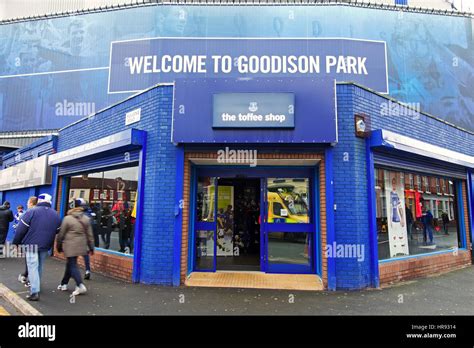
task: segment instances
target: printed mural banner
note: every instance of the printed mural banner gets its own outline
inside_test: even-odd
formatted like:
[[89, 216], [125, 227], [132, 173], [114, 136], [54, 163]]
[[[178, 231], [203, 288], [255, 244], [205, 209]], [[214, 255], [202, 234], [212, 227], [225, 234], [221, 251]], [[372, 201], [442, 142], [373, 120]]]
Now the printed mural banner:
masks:
[[[343, 51], [347, 51], [360, 40], [386, 42], [389, 96], [469, 130], [474, 130], [474, 28], [472, 17], [441, 15], [335, 5], [315, 6], [232, 6], [156, 5], [119, 10], [1, 24], [0, 29], [0, 131], [19, 131], [60, 128], [94, 112], [129, 97], [131, 93], [108, 93], [109, 77], [113, 78], [114, 85], [119, 85], [126, 76], [110, 75], [111, 45], [114, 49], [125, 46], [111, 43], [128, 41], [130, 45], [143, 45], [142, 50], [151, 50], [160, 40], [149, 40], [153, 38], [201, 38], [199, 47], [207, 47], [207, 37], [212, 44], [212, 38], [271, 38], [281, 40], [294, 38], [307, 39], [308, 47], [314, 49], [315, 45], [331, 38], [350, 39], [340, 43]], [[146, 74], [139, 88], [151, 87], [159, 74]], [[388, 112], [401, 118], [414, 116], [398, 114], [390, 105]], [[231, 48], [219, 50], [218, 55], [228, 55]], [[121, 63], [124, 69], [132, 57], [127, 56]], [[252, 54], [252, 46], [243, 46], [238, 49], [248, 49]], [[385, 75], [385, 68], [374, 76]], [[114, 68], [119, 67], [119, 61], [113, 61]]]
[[389, 241], [390, 257], [409, 255], [409, 250], [407, 234], [407, 228], [405, 212], [405, 205], [404, 184], [402, 180], [402, 175], [404, 174], [385, 171], [385, 192], [387, 212]]

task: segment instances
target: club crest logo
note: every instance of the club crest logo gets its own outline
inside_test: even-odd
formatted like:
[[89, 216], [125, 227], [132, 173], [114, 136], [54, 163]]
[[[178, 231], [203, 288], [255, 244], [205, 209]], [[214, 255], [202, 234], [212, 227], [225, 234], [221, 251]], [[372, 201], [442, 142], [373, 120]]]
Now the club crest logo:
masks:
[[249, 111], [252, 112], [256, 112], [258, 109], [258, 103], [256, 102], [250, 102], [249, 105]]

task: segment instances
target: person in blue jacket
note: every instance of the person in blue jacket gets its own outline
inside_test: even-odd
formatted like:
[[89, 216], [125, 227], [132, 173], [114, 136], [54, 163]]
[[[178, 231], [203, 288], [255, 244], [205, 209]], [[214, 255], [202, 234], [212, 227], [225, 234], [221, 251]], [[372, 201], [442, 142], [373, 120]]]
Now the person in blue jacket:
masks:
[[38, 301], [39, 299], [41, 277], [44, 260], [47, 258], [48, 252], [53, 246], [56, 234], [59, 232], [61, 221], [59, 215], [51, 206], [52, 197], [48, 194], [42, 194], [38, 196], [38, 204], [33, 208], [27, 211], [21, 218], [16, 230], [15, 236], [13, 242], [14, 245], [23, 245], [26, 252], [26, 259], [28, 271], [28, 277], [31, 284], [30, 293], [26, 298], [31, 301]]
[[[430, 209], [427, 209], [425, 214], [424, 214], [422, 218], [423, 228], [424, 244], [427, 245], [433, 245], [433, 226], [434, 218], [432, 214]], [[429, 242], [427, 242], [427, 233], [429, 237]]]

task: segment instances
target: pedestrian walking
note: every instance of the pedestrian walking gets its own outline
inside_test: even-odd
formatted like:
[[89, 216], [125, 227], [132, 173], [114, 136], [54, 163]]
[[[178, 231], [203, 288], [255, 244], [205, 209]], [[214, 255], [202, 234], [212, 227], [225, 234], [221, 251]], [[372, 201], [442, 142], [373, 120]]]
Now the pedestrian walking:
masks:
[[449, 235], [448, 228], [448, 227], [450, 220], [448, 214], [445, 212], [443, 212], [441, 218], [442, 216], [443, 230], [445, 235]]
[[114, 225], [114, 218], [110, 209], [107, 205], [102, 210], [100, 223], [101, 227], [101, 232], [103, 243], [105, 244], [103, 248], [108, 249], [110, 248], [111, 235]]
[[94, 250], [94, 241], [92, 227], [90, 220], [87, 216], [81, 200], [74, 201], [74, 208], [68, 211], [62, 222], [60, 232], [57, 239], [57, 247], [59, 252], [63, 252], [67, 260], [64, 276], [57, 290], [67, 291], [70, 278], [72, 277], [76, 283], [76, 287], [72, 294], [77, 296], [84, 293], [88, 290], [83, 283], [78, 267], [77, 262], [78, 256], [83, 256], [87, 254], [93, 254]]
[[[82, 207], [84, 209], [84, 213], [89, 219], [89, 221], [92, 227], [94, 238], [94, 247], [96, 246], [95, 242], [96, 243], [94, 231], [94, 224], [95, 214], [84, 199], [80, 198], [78, 198], [77, 200], [76, 198], [74, 205], [78, 207]], [[84, 255], [83, 256], [85, 267], [85, 272], [84, 279], [86, 280], [90, 280], [91, 276], [90, 258], [88, 253]]]
[[9, 224], [14, 220], [14, 217], [12, 212], [10, 209], [10, 203], [6, 200], [1, 207], [0, 205], [0, 245], [4, 245], [5, 243], [9, 228]]
[[412, 235], [413, 230], [414, 220], [413, 214], [410, 208], [406, 205], [405, 208], [405, 214], [407, 222], [407, 233], [411, 240], [412, 238], [413, 240], [413, 233]]
[[14, 216], [13, 226], [12, 226], [15, 231], [16, 231], [16, 228], [19, 222], [21, 217], [24, 213], [24, 209], [23, 205], [18, 205], [17, 207], [17, 211]]
[[[426, 245], [432, 245], [433, 243], [433, 226], [434, 218], [430, 210], [428, 209], [422, 218], [423, 225], [424, 243]], [[427, 243], [427, 233], [429, 237], [429, 243]]]
[[[28, 279], [28, 269], [26, 259], [25, 257], [25, 269], [23, 273], [21, 273], [18, 277], [18, 281], [22, 283], [27, 287], [28, 287], [32, 286]], [[27, 211], [32, 208], [36, 206], [38, 202], [38, 198], [35, 196], [30, 196], [27, 202]]]
[[14, 239], [13, 244], [25, 246], [26, 252], [26, 259], [28, 271], [28, 278], [31, 284], [30, 293], [26, 298], [31, 301], [38, 301], [40, 296], [40, 288], [43, 265], [49, 251], [53, 246], [55, 237], [59, 229], [61, 222], [57, 212], [51, 206], [52, 197], [48, 194], [42, 194], [38, 196], [38, 204], [34, 207], [28, 210], [20, 219]]

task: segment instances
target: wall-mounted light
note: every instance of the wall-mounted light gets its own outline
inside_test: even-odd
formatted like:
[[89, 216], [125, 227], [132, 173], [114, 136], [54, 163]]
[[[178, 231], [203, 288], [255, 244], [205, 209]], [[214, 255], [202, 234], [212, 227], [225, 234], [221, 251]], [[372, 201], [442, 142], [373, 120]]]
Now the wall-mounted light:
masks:
[[357, 137], [359, 137], [364, 138], [368, 136], [368, 128], [366, 119], [365, 115], [357, 114], [356, 114], [354, 119], [355, 121], [355, 133]]

